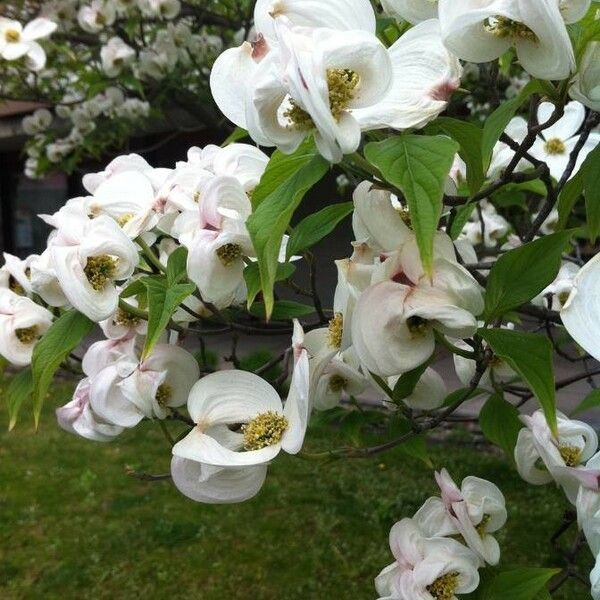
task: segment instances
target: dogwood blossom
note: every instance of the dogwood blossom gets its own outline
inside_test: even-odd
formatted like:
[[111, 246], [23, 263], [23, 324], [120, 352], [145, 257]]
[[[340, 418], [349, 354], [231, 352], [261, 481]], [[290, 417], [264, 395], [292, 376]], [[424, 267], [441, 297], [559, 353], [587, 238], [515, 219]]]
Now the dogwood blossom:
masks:
[[[353, 31], [339, 16], [324, 28], [318, 18], [311, 18], [293, 3], [268, 13], [274, 23], [268, 24], [263, 2], [256, 5], [255, 18], [260, 36], [255, 44], [244, 43], [240, 48], [227, 50], [216, 61], [211, 74], [211, 90], [220, 110], [237, 125], [246, 128], [257, 142], [263, 145], [276, 145], [284, 152], [293, 153], [308, 134], [313, 133], [320, 152], [330, 161], [339, 162], [344, 154], [355, 152], [360, 142], [361, 130], [387, 128], [403, 129], [423, 125], [443, 111], [452, 92], [458, 88], [461, 71], [459, 62], [440, 43], [438, 23], [433, 20], [419, 25], [404, 35], [387, 51], [376, 37], [366, 21]], [[322, 16], [333, 8], [329, 2], [311, 2], [311, 11]], [[345, 1], [336, 3], [364, 6], [364, 2]], [[427, 47], [427, 60], [424, 59], [423, 47]], [[240, 72], [252, 75], [240, 79]], [[339, 15], [352, 14], [347, 10]]]
[[469, 0], [465, 2], [456, 2], [452, 0], [439, 0], [439, 16], [443, 40], [449, 49], [462, 59], [477, 63], [492, 61], [514, 46], [521, 65], [530, 75], [543, 79], [566, 79], [575, 69], [575, 57], [565, 24], [575, 22], [583, 16], [590, 4], [590, 0], [574, 0], [568, 3], [568, 10], [562, 10], [561, 0], [542, 0], [534, 3], [521, 0]]
[[78, 384], [71, 401], [64, 406], [57, 409], [56, 414], [58, 423], [64, 430], [82, 437], [93, 441], [106, 442], [111, 441], [125, 429], [115, 425], [102, 422], [94, 413], [91, 408], [89, 399], [90, 393], [90, 379], [84, 378]]
[[478, 559], [473, 552], [455, 540], [447, 538], [427, 538], [412, 519], [404, 519], [394, 525], [390, 532], [389, 540], [391, 549], [396, 561], [384, 569], [375, 580], [375, 585], [381, 600], [422, 600], [441, 599], [456, 600], [457, 594], [465, 594], [473, 591], [479, 586]]
[[490, 564], [498, 564], [500, 557], [500, 549], [497, 541], [491, 534], [503, 527], [507, 519], [507, 514], [504, 497], [496, 485], [488, 481], [475, 477], [466, 477], [459, 488], [444, 468], [442, 472], [436, 473], [436, 479], [441, 491], [441, 498], [433, 497], [428, 499], [413, 518], [428, 537], [460, 535], [468, 547], [483, 561]]
[[34, 71], [40, 71], [46, 65], [46, 55], [44, 50], [37, 40], [47, 37], [55, 31], [57, 26], [54, 22], [41, 17], [31, 21], [23, 27], [20, 22], [0, 17], [0, 57], [8, 61], [16, 60], [24, 57], [29, 68]]
[[114, 77], [120, 73], [122, 69], [133, 62], [136, 56], [135, 50], [128, 45], [120, 37], [113, 37], [102, 47], [100, 55], [101, 55], [102, 67], [105, 73], [110, 77]]
[[35, 303], [27, 297], [21, 296], [6, 288], [0, 288], [0, 355], [15, 366], [25, 366], [30, 364], [34, 346], [38, 340], [49, 328], [53, 320], [53, 315], [45, 308]]
[[[585, 120], [585, 108], [581, 103], [573, 101], [566, 105], [564, 109], [564, 116], [553, 125], [545, 129], [543, 133], [543, 139], [539, 137], [531, 150], [532, 155], [548, 165], [551, 175], [556, 179], [560, 179], [569, 164], [570, 156], [579, 140], [578, 133]], [[573, 173], [575, 174], [587, 156], [600, 142], [600, 133], [592, 132], [584, 144], [578, 156]], [[538, 121], [542, 123], [547, 122], [555, 107], [551, 103], [542, 102], [538, 110]]]
[[[217, 372], [203, 378], [194, 385], [188, 400], [188, 411], [196, 426], [190, 433], [173, 447], [173, 454], [182, 458], [220, 467], [240, 467], [264, 464], [274, 459], [281, 450], [296, 453], [300, 450], [306, 427], [308, 407], [308, 395], [303, 382], [294, 380], [284, 409], [276, 391], [266, 381], [251, 373], [235, 370]], [[230, 427], [242, 425], [241, 431], [233, 431]]]
[[596, 359], [600, 359], [600, 345], [598, 339], [598, 320], [600, 308], [598, 297], [600, 286], [600, 255], [596, 255], [582, 267], [572, 280], [572, 288], [566, 302], [563, 295], [562, 302], [561, 319], [570, 336], [583, 348]]
[[91, 220], [82, 212], [76, 209], [65, 213], [55, 220], [50, 216], [47, 221], [58, 226], [57, 233], [52, 239], [49, 247], [52, 265], [63, 293], [72, 305], [92, 320], [98, 322], [107, 318], [115, 312], [118, 304], [118, 293], [114, 282], [124, 280], [131, 276], [138, 263], [138, 251], [133, 243], [114, 220], [107, 216], [100, 216]]
[[[574, 504], [579, 488], [579, 480], [577, 475], [572, 472], [573, 468], [580, 469], [598, 449], [598, 436], [591, 426], [583, 422], [569, 419], [559, 411], [557, 418], [557, 437], [552, 432], [541, 409], [530, 416], [524, 414], [520, 417], [526, 427], [520, 430], [515, 449], [515, 459], [518, 472], [525, 481], [534, 485], [543, 485], [555, 480], [563, 489], [569, 500]], [[541, 460], [543, 468], [537, 463]]]
[[569, 91], [570, 96], [575, 100], [580, 102], [589, 108], [596, 111], [600, 111], [600, 42], [596, 42], [589, 43], [583, 56], [577, 72], [573, 80], [573, 83]]

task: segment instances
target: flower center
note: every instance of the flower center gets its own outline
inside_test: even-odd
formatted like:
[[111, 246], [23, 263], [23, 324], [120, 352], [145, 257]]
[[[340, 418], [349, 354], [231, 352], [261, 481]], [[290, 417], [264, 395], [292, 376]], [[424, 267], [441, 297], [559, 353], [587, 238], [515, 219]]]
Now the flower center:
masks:
[[100, 12], [97, 12], [95, 18], [96, 25], [103, 26], [107, 24], [107, 20], [105, 16]]
[[414, 316], [407, 319], [407, 326], [410, 332], [415, 336], [421, 336], [425, 334], [429, 329], [429, 322], [426, 320], [418, 316]]
[[328, 333], [328, 345], [333, 348], [341, 348], [342, 343], [343, 329], [343, 317], [342, 313], [336, 313], [333, 319], [329, 320]]
[[411, 219], [410, 212], [407, 207], [401, 206], [397, 206], [396, 210], [404, 223], [411, 228], [412, 224]]
[[258, 450], [279, 443], [288, 427], [288, 420], [282, 415], [273, 411], [269, 411], [258, 415], [242, 426], [241, 430], [244, 436], [244, 448], [247, 450]]
[[5, 33], [5, 39], [7, 43], [17, 43], [21, 40], [21, 35], [19, 31], [14, 29], [8, 29]]
[[562, 445], [558, 448], [561, 456], [564, 461], [566, 466], [570, 467], [574, 467], [580, 464], [581, 460], [581, 449], [575, 446], [566, 445]]
[[545, 148], [546, 152], [550, 155], [560, 155], [565, 154], [567, 149], [565, 143], [561, 139], [557, 138], [553, 138], [548, 140], [545, 144]]
[[132, 314], [120, 308], [119, 308], [113, 320], [114, 324], [127, 327], [135, 327], [140, 323], [140, 319]]
[[[329, 101], [331, 113], [336, 121], [339, 121], [343, 113], [348, 107], [354, 96], [354, 92], [360, 81], [360, 77], [355, 71], [348, 69], [327, 69], [327, 81], [329, 93]], [[297, 129], [304, 130], [312, 130], [315, 126], [314, 122], [310, 114], [306, 111], [293, 99], [290, 100], [291, 107], [284, 112], [284, 117], [288, 119]]]
[[481, 538], [483, 538], [486, 534], [486, 529], [491, 519], [491, 515], [487, 514], [484, 514], [482, 519], [481, 521], [475, 528]]
[[109, 282], [113, 279], [118, 262], [117, 258], [107, 255], [101, 255], [88, 258], [84, 271], [87, 278], [94, 290], [99, 291], [103, 290]]
[[18, 281], [11, 275], [9, 277], [9, 289], [18, 295], [25, 295], [25, 293], [24, 289]]
[[28, 345], [34, 343], [38, 339], [39, 335], [39, 328], [35, 325], [27, 328], [20, 328], [15, 330], [15, 334], [18, 339], [21, 343]]
[[558, 299], [561, 306], [565, 305], [570, 295], [570, 293], [566, 291], [562, 291], [558, 296]]
[[128, 223], [134, 218], [134, 214], [132, 213], [125, 213], [117, 218], [117, 222], [120, 227], [123, 227]]
[[162, 383], [157, 389], [156, 393], [155, 398], [159, 405], [163, 407], [166, 407], [168, 403], [171, 399], [173, 394], [172, 387], [166, 383]]
[[523, 23], [498, 15], [487, 19], [484, 26], [491, 33], [500, 38], [510, 38], [514, 40], [525, 40], [533, 42], [537, 42], [538, 40], [537, 35], [528, 27]]
[[243, 255], [242, 248], [238, 245], [229, 243], [224, 245], [217, 249], [216, 253], [218, 257], [222, 263], [225, 267], [229, 267]]
[[331, 391], [335, 393], [343, 391], [346, 387], [348, 383], [348, 380], [339, 375], [333, 375], [330, 379], [328, 387]]
[[425, 589], [437, 600], [451, 600], [454, 598], [455, 592], [458, 586], [458, 578], [459, 574], [455, 572], [451, 572], [442, 576], [437, 579]]

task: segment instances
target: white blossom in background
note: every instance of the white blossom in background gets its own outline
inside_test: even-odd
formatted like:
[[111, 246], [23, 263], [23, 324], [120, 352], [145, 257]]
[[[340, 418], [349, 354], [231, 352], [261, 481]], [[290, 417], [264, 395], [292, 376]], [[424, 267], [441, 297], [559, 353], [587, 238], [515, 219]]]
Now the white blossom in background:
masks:
[[[573, 101], [565, 106], [564, 115], [553, 125], [544, 130], [543, 137], [538, 139], [531, 150], [532, 155], [547, 164], [553, 177], [558, 180], [561, 178], [569, 163], [571, 154], [578, 142], [580, 137], [578, 133], [585, 121], [585, 108], [581, 103]], [[581, 165], [590, 152], [600, 144], [600, 133], [592, 132], [584, 144], [578, 156], [572, 176], [578, 171]], [[549, 119], [554, 110], [554, 105], [548, 102], [542, 102], [538, 110], [538, 121], [543, 124]]]
[[482, 244], [487, 248], [493, 248], [497, 246], [499, 241], [506, 237], [509, 232], [511, 227], [507, 220], [499, 214], [493, 204], [487, 201], [482, 201], [480, 204], [481, 212], [474, 210], [468, 223], [466, 223], [460, 235], [460, 239], [465, 239], [475, 246]]
[[573, 84], [569, 91], [570, 96], [575, 100], [580, 102], [589, 108], [595, 111], [600, 111], [600, 42], [596, 41], [589, 43], [583, 56], [577, 72], [573, 80]]
[[23, 131], [29, 135], [34, 135], [46, 131], [51, 126], [53, 119], [52, 114], [46, 109], [38, 109], [31, 115], [24, 118], [22, 122]]
[[106, 2], [103, 0], [93, 0], [90, 4], [80, 8], [77, 15], [77, 19], [80, 27], [85, 31], [91, 33], [99, 33], [108, 26], [112, 25], [116, 18], [115, 2]]
[[120, 37], [113, 37], [102, 47], [100, 55], [104, 72], [110, 77], [115, 77], [127, 66], [135, 60], [136, 56], [135, 50], [128, 45]]
[[573, 288], [575, 279], [580, 269], [576, 264], [567, 261], [563, 263], [554, 281], [542, 291], [538, 297], [533, 299], [532, 303], [542, 306], [548, 307], [548, 297], [550, 300], [550, 309], [558, 312], [561, 311], [567, 302]]
[[0, 17], [0, 57], [10, 62], [24, 57], [29, 67], [34, 71], [40, 71], [46, 65], [46, 55], [44, 50], [37, 40], [45, 38], [52, 34], [56, 29], [56, 23], [41, 17], [31, 21], [23, 27], [20, 22]]
[[0, 291], [0, 355], [13, 365], [21, 367], [30, 364], [33, 350], [36, 343], [51, 326], [54, 316], [46, 309], [26, 297], [18, 295], [9, 289], [3, 288]]
[[536, 2], [527, 2], [520, 0], [467, 0], [459, 3], [454, 0], [439, 0], [439, 16], [443, 40], [447, 47], [460, 58], [471, 62], [480, 63], [495, 60], [512, 47], [516, 50], [517, 58], [525, 70], [534, 77], [551, 80], [567, 78], [575, 69], [575, 57], [565, 24], [576, 22], [584, 16], [592, 0], [575, 0], [562, 7], [560, 0], [540, 0]]

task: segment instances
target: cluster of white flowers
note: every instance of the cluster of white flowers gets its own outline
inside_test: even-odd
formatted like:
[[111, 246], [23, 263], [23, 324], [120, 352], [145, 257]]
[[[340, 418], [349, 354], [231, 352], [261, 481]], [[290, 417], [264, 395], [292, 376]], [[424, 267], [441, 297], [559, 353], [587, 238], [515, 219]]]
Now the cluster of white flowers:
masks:
[[390, 547], [396, 561], [384, 569], [374, 581], [381, 600], [454, 600], [457, 594], [469, 594], [477, 588], [480, 580], [478, 570], [487, 564], [496, 565], [500, 559], [500, 548], [493, 534], [505, 525], [507, 518], [504, 496], [495, 484], [473, 476], [466, 477], [459, 488], [445, 469], [435, 475], [442, 497], [430, 497], [412, 518], [405, 518], [394, 525], [389, 535]]

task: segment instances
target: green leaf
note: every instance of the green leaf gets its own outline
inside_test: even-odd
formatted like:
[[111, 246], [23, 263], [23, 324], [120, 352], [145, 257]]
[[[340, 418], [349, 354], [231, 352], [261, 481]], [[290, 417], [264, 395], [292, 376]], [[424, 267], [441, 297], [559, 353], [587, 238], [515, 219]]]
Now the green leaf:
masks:
[[[299, 303], [292, 301], [283, 300], [275, 302], [272, 310], [271, 319], [276, 320], [288, 320], [312, 314], [316, 311], [313, 306]], [[256, 303], [250, 308], [249, 312], [253, 315], [263, 319], [266, 318], [266, 308], [264, 303]]]
[[[406, 455], [420, 460], [432, 469], [433, 464], [429, 455], [426, 437], [423, 433], [412, 437], [398, 446], [399, 451]], [[411, 424], [398, 413], [391, 421], [389, 430], [390, 438], [393, 439], [403, 436], [411, 431]]]
[[600, 389], [594, 389], [588, 394], [576, 408], [572, 411], [571, 416], [574, 416], [583, 412], [594, 409], [600, 407]]
[[[278, 268], [278, 260], [282, 239], [296, 209], [307, 191], [325, 175], [329, 166], [323, 158], [313, 153], [308, 153], [304, 144], [295, 155], [285, 156], [275, 154], [253, 195], [254, 212], [248, 219], [246, 224], [257, 254], [263, 294], [268, 318], [273, 310], [274, 298], [273, 289]], [[275, 160], [275, 167], [271, 164]]]
[[533, 94], [542, 91], [542, 85], [538, 80], [533, 80], [527, 84], [520, 94], [511, 100], [502, 103], [487, 119], [484, 126], [482, 138], [482, 149], [483, 171], [487, 173], [491, 160], [493, 150], [501, 135], [524, 102]]
[[587, 156], [583, 173], [583, 192], [585, 197], [587, 230], [589, 235], [590, 241], [594, 244], [600, 233], [600, 146], [598, 146]]
[[32, 358], [33, 391], [32, 392], [34, 420], [37, 429], [43, 403], [54, 375], [62, 363], [92, 329], [95, 324], [84, 315], [75, 310], [70, 310], [56, 320], [34, 347]]
[[499, 394], [493, 394], [487, 401], [480, 412], [479, 419], [479, 423], [484, 435], [489, 441], [503, 449], [506, 453], [512, 459], [519, 432], [522, 429], [523, 425], [519, 418], [519, 411]]
[[574, 232], [569, 230], [549, 235], [509, 251], [504, 254], [499, 258], [491, 269], [486, 289], [484, 316], [487, 322], [505, 313], [526, 303], [536, 296], [554, 280], [560, 268], [562, 252]]
[[33, 378], [31, 368], [27, 368], [12, 377], [9, 384], [4, 393], [8, 413], [9, 421], [8, 428], [10, 432], [15, 426], [17, 422], [19, 412], [24, 401], [30, 398], [33, 390]]
[[485, 587], [485, 588], [479, 596], [480, 600], [534, 600], [538, 594], [544, 590], [550, 580], [561, 571], [560, 569], [542, 568], [520, 568], [502, 571], [495, 576]]
[[410, 211], [412, 225], [416, 235], [423, 266], [426, 272], [431, 272], [433, 259], [433, 244], [443, 206], [442, 202], [444, 187], [458, 147], [457, 143], [447, 137], [438, 136], [400, 135], [388, 139], [384, 141], [368, 144], [365, 149], [365, 157], [381, 171], [386, 180], [401, 190], [405, 197]]
[[454, 241], [458, 238], [465, 226], [473, 212], [475, 208], [475, 203], [468, 203], [464, 205], [454, 209], [452, 209], [456, 211], [456, 216], [453, 221], [450, 232], [451, 237]]
[[339, 223], [353, 211], [353, 202], [348, 202], [331, 205], [303, 219], [293, 230], [290, 236], [287, 248], [287, 258], [311, 247], [332, 232]]
[[169, 286], [175, 285], [183, 280], [187, 280], [187, 263], [188, 251], [184, 246], [180, 246], [169, 256], [167, 266], [167, 281]]
[[165, 279], [161, 277], [147, 277], [142, 280], [147, 290], [148, 310], [149, 315], [148, 322], [148, 328], [146, 339], [142, 356], [142, 360], [150, 355], [154, 347], [167, 327], [172, 316], [183, 301], [195, 291], [196, 287], [193, 283], [169, 285]]
[[467, 181], [471, 195], [476, 194], [481, 188], [485, 180], [485, 173], [483, 169], [482, 144], [483, 134], [482, 128], [468, 121], [462, 121], [446, 117], [439, 117], [428, 129], [440, 130], [460, 144], [459, 154], [464, 161], [467, 167]]
[[429, 365], [429, 360], [426, 363], [416, 368], [401, 375], [395, 385], [393, 391], [393, 401], [398, 403], [409, 397], [414, 392], [415, 388], [421, 377], [428, 367]]
[[233, 132], [229, 135], [223, 143], [222, 146], [223, 147], [227, 146], [233, 143], [239, 142], [241, 140], [249, 137], [248, 133], [244, 128], [236, 127]]
[[557, 433], [556, 402], [554, 380], [553, 355], [553, 345], [547, 337], [527, 332], [504, 329], [479, 329], [479, 335], [488, 342], [495, 355], [507, 362], [510, 367], [517, 372], [528, 385], [536, 397], [545, 414], [548, 424], [553, 432]]
[[[253, 262], [246, 267], [244, 271], [244, 276], [247, 288], [247, 303], [249, 308], [251, 307], [261, 289], [260, 269], [257, 262]], [[278, 263], [277, 272], [275, 278], [275, 282], [276, 282], [288, 279], [296, 271], [296, 266], [292, 263]]]
[[[320, 158], [313, 141], [308, 138], [293, 154], [289, 155], [284, 154], [278, 150], [274, 152], [259, 183], [252, 193], [252, 204], [255, 209], [258, 206], [300, 170], [311, 163], [316, 158]], [[321, 158], [322, 163], [326, 162]]]

